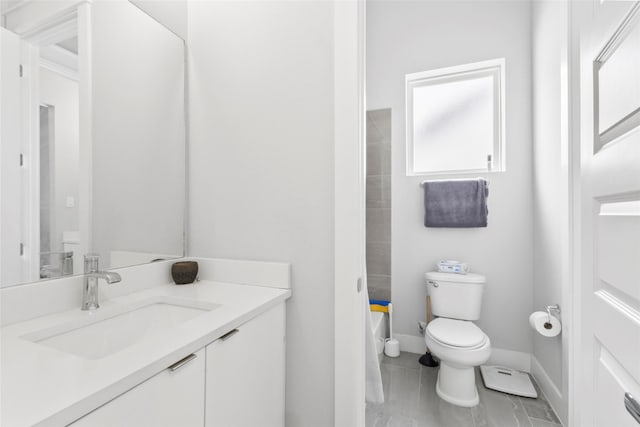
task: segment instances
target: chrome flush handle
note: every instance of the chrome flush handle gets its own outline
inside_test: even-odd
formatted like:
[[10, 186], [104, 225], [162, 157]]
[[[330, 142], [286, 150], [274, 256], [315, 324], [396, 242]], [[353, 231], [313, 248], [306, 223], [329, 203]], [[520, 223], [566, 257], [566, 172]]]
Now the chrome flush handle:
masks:
[[166, 369], [168, 369], [173, 372], [174, 372], [186, 365], [197, 357], [197, 355], [195, 354], [191, 354], [173, 364]]
[[640, 424], [640, 403], [627, 391], [624, 396], [624, 401], [625, 407], [638, 424]]
[[427, 285], [433, 285], [431, 286], [438, 288], [436, 287], [440, 287], [439, 286], [438, 282], [433, 281], [429, 280], [427, 283], [429, 284]]

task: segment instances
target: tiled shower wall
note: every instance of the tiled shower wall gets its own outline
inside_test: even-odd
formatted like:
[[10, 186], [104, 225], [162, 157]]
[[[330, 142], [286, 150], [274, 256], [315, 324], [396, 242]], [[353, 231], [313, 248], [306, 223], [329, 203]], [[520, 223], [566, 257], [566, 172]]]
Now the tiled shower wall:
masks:
[[367, 111], [367, 132], [366, 149], [367, 153], [366, 200], [366, 258], [369, 295], [371, 299], [390, 300], [391, 296], [391, 109]]

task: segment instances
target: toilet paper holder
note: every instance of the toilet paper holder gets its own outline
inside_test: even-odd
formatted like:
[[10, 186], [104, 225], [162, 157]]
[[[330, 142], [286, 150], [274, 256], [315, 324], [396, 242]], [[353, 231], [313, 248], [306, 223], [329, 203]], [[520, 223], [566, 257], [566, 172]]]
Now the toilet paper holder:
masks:
[[547, 313], [548, 317], [548, 322], [550, 325], [551, 321], [551, 313], [552, 311], [558, 315], [556, 316], [559, 316], [561, 312], [560, 307], [558, 304], [553, 304], [555, 305], [549, 305], [545, 306], [545, 309]]

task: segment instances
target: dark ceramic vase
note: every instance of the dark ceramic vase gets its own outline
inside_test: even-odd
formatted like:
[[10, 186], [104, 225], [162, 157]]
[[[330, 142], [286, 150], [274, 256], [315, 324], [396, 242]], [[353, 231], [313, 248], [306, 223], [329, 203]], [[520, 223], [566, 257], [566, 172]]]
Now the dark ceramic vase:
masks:
[[177, 262], [172, 265], [171, 271], [172, 277], [176, 285], [188, 284], [193, 283], [197, 277], [198, 273], [198, 263], [194, 261], [183, 261], [181, 262]]

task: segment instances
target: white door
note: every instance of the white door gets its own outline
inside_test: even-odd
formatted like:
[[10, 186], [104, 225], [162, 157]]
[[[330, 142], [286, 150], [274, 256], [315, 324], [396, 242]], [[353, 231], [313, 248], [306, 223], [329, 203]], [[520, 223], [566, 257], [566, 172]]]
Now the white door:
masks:
[[640, 425], [640, 413], [636, 420], [625, 406], [625, 392], [634, 396], [640, 411], [640, 2], [590, 0], [575, 3], [576, 22], [580, 24], [580, 69], [581, 209], [581, 290], [581, 348], [578, 352], [583, 364], [579, 373], [581, 386], [572, 391], [576, 396], [577, 418], [574, 424], [578, 426], [619, 427]]
[[24, 258], [21, 253], [25, 250], [22, 246], [22, 199], [21, 195], [22, 169], [20, 162], [20, 155], [22, 147], [21, 122], [21, 78], [20, 74], [21, 40], [17, 35], [0, 27], [0, 99], [0, 168], [1, 172], [0, 181], [0, 221], [0, 285], [15, 284], [23, 281]]
[[365, 421], [365, 310], [368, 305], [364, 300], [363, 284], [365, 235], [364, 230], [364, 153], [363, 140], [364, 116], [364, 1], [335, 1], [334, 6], [334, 66], [335, 74], [334, 91], [335, 189], [334, 294], [334, 353], [335, 357], [334, 372], [334, 426], [339, 427], [354, 427], [363, 426]]

